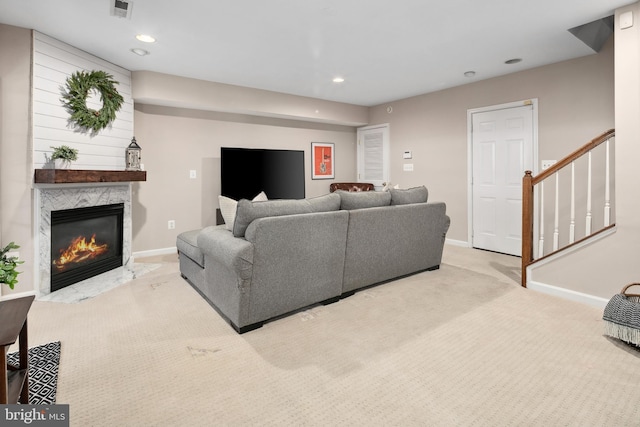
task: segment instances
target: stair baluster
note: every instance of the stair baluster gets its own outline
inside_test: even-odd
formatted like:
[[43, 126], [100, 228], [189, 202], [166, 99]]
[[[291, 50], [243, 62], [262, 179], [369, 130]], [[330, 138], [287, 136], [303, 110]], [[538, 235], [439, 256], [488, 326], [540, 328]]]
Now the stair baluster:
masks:
[[[611, 216], [611, 144], [615, 138], [615, 131], [612, 128], [534, 177], [531, 171], [525, 171], [522, 183], [523, 196], [522, 201], [522, 286], [526, 288], [527, 282], [526, 269], [530, 265], [579, 243], [614, 226]], [[552, 249], [549, 253], [545, 253], [545, 185], [544, 181], [553, 177], [555, 178], [553, 238]], [[604, 143], [604, 173], [598, 168], [596, 202], [604, 204], [603, 227], [593, 232], [594, 172], [593, 163], [594, 149]], [[561, 181], [559, 172], [570, 165], [570, 190], [570, 209], [569, 218], [562, 214], [560, 203]], [[585, 236], [576, 236], [576, 204], [577, 200], [586, 201], [585, 213]], [[586, 157], [586, 188], [577, 186], [576, 177], [577, 161]], [[568, 237], [562, 240], [561, 221], [569, 220], [569, 230]], [[533, 248], [536, 241], [538, 248]], [[603, 195], [600, 191], [604, 187]], [[597, 155], [602, 156], [599, 150]]]

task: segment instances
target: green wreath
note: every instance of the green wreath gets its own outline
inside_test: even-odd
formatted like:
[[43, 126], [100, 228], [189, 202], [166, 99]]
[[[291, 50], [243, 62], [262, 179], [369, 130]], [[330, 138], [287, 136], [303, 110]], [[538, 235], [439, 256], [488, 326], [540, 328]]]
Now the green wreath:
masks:
[[[119, 111], [124, 101], [123, 97], [119, 94], [115, 87], [118, 82], [113, 80], [113, 76], [103, 71], [90, 71], [92, 72], [79, 71], [72, 74], [66, 81], [66, 91], [63, 95], [63, 101], [64, 105], [69, 111], [71, 115], [69, 120], [81, 128], [90, 129], [97, 132], [106, 127], [115, 120], [117, 111]], [[100, 94], [103, 107], [99, 110], [94, 110], [87, 107], [86, 102], [90, 89], [96, 89]]]

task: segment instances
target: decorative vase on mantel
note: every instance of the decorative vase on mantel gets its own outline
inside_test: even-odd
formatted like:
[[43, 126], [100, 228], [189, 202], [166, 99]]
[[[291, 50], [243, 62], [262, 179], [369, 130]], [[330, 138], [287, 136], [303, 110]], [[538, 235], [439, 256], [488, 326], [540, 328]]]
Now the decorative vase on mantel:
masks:
[[57, 147], [51, 146], [53, 150], [50, 159], [53, 160], [54, 169], [69, 169], [71, 162], [78, 159], [78, 149], [72, 148], [66, 145], [62, 145]]
[[54, 169], [70, 169], [71, 167], [71, 161], [66, 159], [59, 159], [59, 158], [53, 160], [54, 164]]

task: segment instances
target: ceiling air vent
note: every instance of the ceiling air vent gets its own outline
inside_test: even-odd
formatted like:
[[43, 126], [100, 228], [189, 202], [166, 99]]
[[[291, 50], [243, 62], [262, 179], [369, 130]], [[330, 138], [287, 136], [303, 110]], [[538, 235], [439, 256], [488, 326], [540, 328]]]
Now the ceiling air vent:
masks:
[[125, 18], [130, 19], [133, 5], [133, 1], [123, 0], [111, 0], [112, 2], [111, 15], [121, 18]]

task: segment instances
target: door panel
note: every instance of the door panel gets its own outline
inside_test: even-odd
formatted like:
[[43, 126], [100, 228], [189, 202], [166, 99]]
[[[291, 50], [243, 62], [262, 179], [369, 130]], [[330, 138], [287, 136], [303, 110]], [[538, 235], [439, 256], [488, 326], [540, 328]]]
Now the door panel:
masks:
[[365, 182], [372, 183], [378, 189], [382, 187], [384, 183], [389, 181], [389, 124], [378, 125], [360, 128], [357, 131], [357, 160], [358, 182]]
[[496, 166], [495, 162], [496, 158], [495, 147], [495, 141], [483, 141], [479, 143], [478, 149], [479, 157], [479, 164], [480, 169], [478, 170], [479, 184], [486, 186], [492, 186], [496, 184], [496, 172], [495, 170]]
[[478, 199], [477, 205], [479, 216], [477, 231], [483, 235], [488, 236], [495, 236], [496, 230], [496, 198], [482, 197]]
[[515, 255], [520, 255], [521, 251], [522, 177], [526, 169], [531, 169], [533, 162], [533, 110], [531, 105], [509, 108], [472, 114], [472, 167], [473, 171], [472, 188], [472, 227], [473, 247]]

